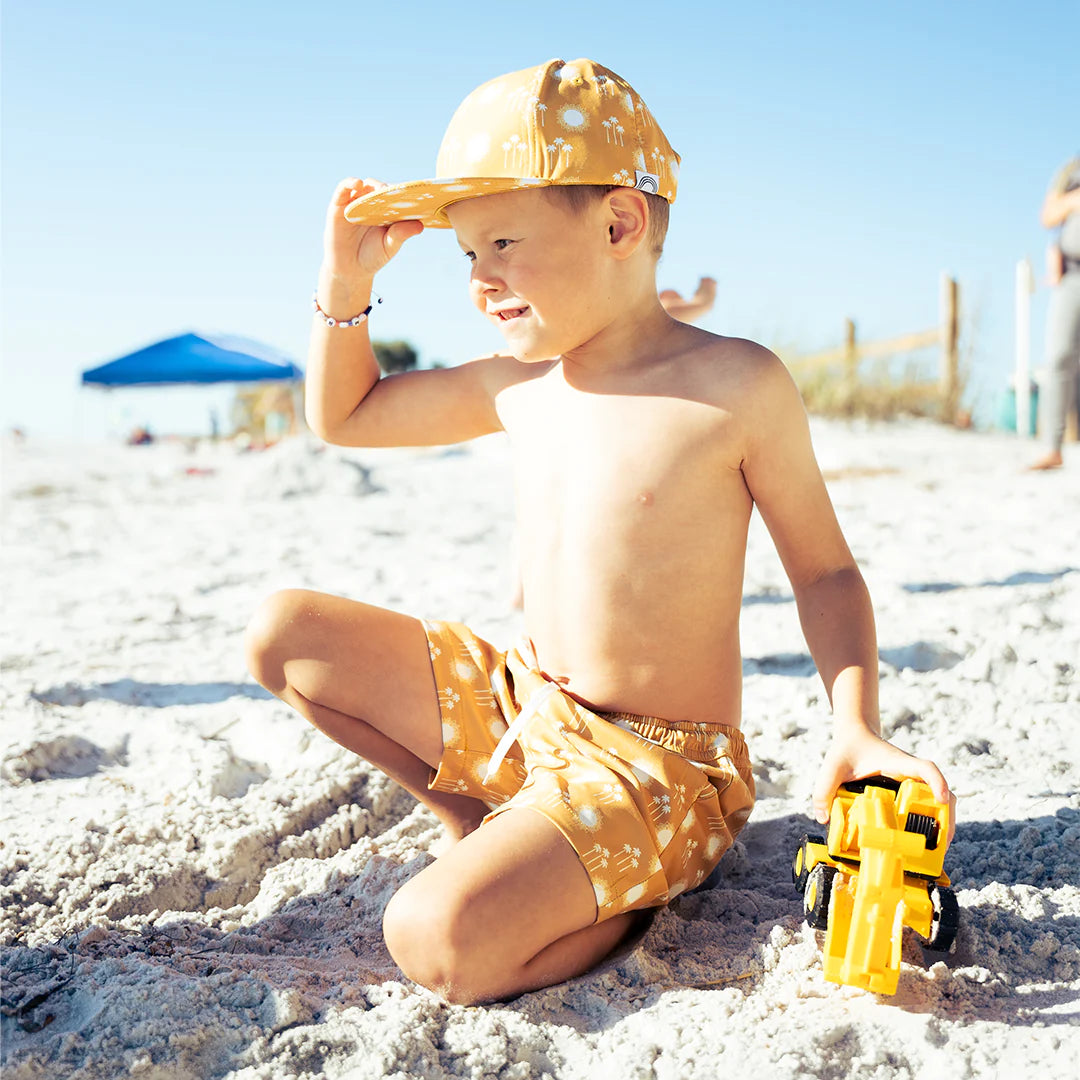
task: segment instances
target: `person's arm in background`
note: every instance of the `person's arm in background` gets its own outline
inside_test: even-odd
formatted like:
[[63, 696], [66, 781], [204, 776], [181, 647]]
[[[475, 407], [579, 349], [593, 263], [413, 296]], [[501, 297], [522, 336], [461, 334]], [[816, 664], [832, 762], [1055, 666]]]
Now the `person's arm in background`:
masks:
[[680, 321], [688, 323], [693, 322], [711, 310], [715, 300], [717, 288], [716, 281], [710, 277], [702, 277], [694, 294], [688, 298], [683, 298], [676, 290], [666, 289], [659, 293], [659, 299], [666, 312], [672, 317]]
[[1054, 228], [1062, 224], [1072, 213], [1080, 213], [1080, 186], [1069, 191], [1052, 189], [1047, 192], [1040, 215], [1042, 224], [1046, 229]]

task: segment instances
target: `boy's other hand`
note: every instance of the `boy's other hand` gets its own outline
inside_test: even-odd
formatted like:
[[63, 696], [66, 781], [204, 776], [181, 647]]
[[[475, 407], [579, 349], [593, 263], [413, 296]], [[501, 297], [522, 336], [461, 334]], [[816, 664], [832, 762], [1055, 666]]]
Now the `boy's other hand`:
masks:
[[880, 774], [896, 779], [912, 778], [923, 781], [929, 786], [937, 801], [950, 806], [950, 843], [955, 831], [955, 797], [951, 792], [943, 775], [932, 761], [917, 758], [894, 746], [870, 731], [864, 730], [855, 734], [835, 735], [819, 773], [813, 795], [813, 807], [816, 820], [823, 824], [828, 823], [832, 800], [838, 788], [842, 783]]
[[337, 186], [328, 208], [324, 236], [324, 269], [339, 281], [352, 282], [369, 280], [398, 252], [405, 241], [423, 231], [423, 225], [418, 221], [401, 221], [388, 226], [366, 226], [351, 223], [344, 218], [344, 209], [355, 199], [370, 192], [383, 189], [386, 185], [375, 180], [350, 177], [341, 181]]

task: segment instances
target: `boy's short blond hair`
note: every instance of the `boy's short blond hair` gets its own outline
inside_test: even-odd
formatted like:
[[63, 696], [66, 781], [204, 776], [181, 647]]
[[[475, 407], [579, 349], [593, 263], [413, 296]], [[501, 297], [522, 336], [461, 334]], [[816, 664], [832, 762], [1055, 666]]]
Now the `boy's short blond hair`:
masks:
[[[573, 214], [578, 214], [610, 192], [623, 189], [625, 185], [554, 185], [541, 189]], [[647, 239], [652, 253], [658, 260], [661, 256], [669, 224], [669, 202], [661, 196], [649, 193], [644, 193], [648, 206], [648, 228]]]

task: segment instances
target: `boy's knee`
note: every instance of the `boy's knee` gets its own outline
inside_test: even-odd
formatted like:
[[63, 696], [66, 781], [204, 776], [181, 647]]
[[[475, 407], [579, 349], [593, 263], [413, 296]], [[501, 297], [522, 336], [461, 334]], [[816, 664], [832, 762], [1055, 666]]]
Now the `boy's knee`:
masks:
[[384, 913], [383, 928], [385, 942], [395, 963], [410, 980], [438, 994], [450, 1003], [473, 1004], [492, 999], [484, 991], [470, 958], [472, 951], [463, 940], [464, 907], [451, 899], [438, 902], [410, 887], [410, 881], [392, 897]]
[[283, 665], [287, 658], [288, 640], [301, 626], [309, 607], [307, 602], [308, 594], [303, 590], [281, 590], [263, 600], [253, 614], [245, 630], [244, 639], [245, 656], [249, 671], [258, 682], [273, 692], [280, 691], [284, 685]]

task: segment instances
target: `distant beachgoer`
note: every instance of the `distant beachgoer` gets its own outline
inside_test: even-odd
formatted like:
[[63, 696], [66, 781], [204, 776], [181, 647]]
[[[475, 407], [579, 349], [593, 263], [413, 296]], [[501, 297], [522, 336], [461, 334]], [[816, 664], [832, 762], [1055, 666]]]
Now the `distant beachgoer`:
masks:
[[1072, 159], [1056, 173], [1044, 200], [1041, 215], [1042, 225], [1058, 232], [1048, 251], [1048, 279], [1052, 289], [1047, 319], [1046, 340], [1047, 377], [1041, 388], [1040, 416], [1043, 436], [1048, 446], [1047, 453], [1029, 467], [1033, 470], [1049, 470], [1063, 466], [1063, 446], [1068, 415], [1071, 409], [1080, 409], [1078, 373], [1080, 369], [1080, 155]]
[[[457, 622], [422, 620], [362, 602], [297, 588], [275, 593], [256, 612], [245, 635], [249, 668], [260, 683], [331, 738], [380, 767], [441, 820], [452, 846], [402, 886], [386, 907], [382, 925], [388, 950], [406, 976], [457, 1003], [499, 1000], [563, 981], [590, 969], [639, 926], [641, 915], [702, 884], [750, 816], [756, 790], [741, 720], [740, 616], [747, 536], [755, 504], [786, 568], [808, 643], [834, 709], [833, 737], [814, 784], [813, 811], [821, 822], [840, 783], [876, 774], [923, 779], [943, 802], [951, 797], [939, 768], [882, 739], [878, 706], [878, 655], [870, 595], [840, 528], [812, 450], [808, 420], [794, 382], [777, 356], [750, 341], [715, 335], [670, 317], [657, 294], [656, 271], [678, 182], [680, 158], [632, 86], [590, 60], [554, 61], [495, 79], [470, 94], [450, 122], [434, 179], [388, 186], [352, 176], [339, 184], [328, 207], [307, 374], [306, 410], [311, 430], [330, 443], [355, 446], [446, 445], [505, 430], [513, 449], [526, 633], [505, 651]], [[453, 368], [381, 375], [367, 328], [375, 274], [426, 226], [454, 229], [473, 304], [505, 338], [505, 350]], [[424, 300], [403, 289], [399, 301], [425, 319]]]
[[691, 323], [696, 321], [711, 310], [715, 301], [717, 286], [716, 281], [710, 277], [702, 277], [694, 294], [687, 298], [682, 297], [676, 290], [666, 289], [659, 292], [659, 301], [668, 314], [682, 322]]
[[138, 446], [149, 445], [153, 443], [154, 439], [153, 435], [148, 426], [136, 426], [129, 435], [126, 441], [129, 446]]

